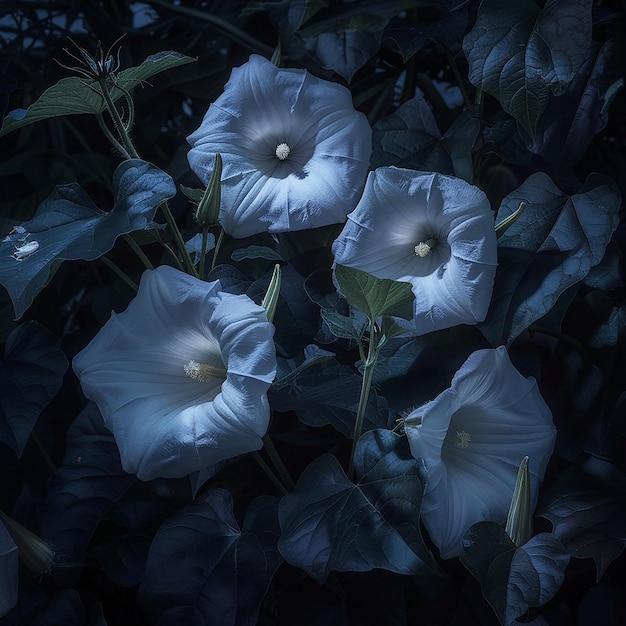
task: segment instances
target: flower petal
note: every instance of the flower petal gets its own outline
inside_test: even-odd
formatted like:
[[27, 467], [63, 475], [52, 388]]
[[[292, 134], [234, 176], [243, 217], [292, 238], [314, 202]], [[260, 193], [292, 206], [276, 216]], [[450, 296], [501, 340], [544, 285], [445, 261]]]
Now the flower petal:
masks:
[[[332, 248], [336, 263], [355, 267], [381, 278], [410, 282], [415, 296], [415, 319], [411, 324], [396, 319], [399, 324], [420, 334], [460, 324], [475, 324], [485, 318], [490, 302], [497, 261], [496, 239], [492, 213], [487, 199], [483, 192], [460, 179], [435, 173], [426, 173], [386, 166], [369, 174], [362, 197]], [[415, 246], [430, 241], [432, 248], [423, 256], [416, 254]]]
[[422, 510], [423, 521], [433, 541], [439, 548], [443, 559], [461, 554], [461, 539], [470, 526], [480, 521], [505, 522], [520, 462], [525, 456], [529, 457], [533, 510], [536, 505], [539, 487], [554, 445], [556, 433], [550, 411], [540, 394], [535, 379], [523, 377], [511, 363], [505, 348], [501, 346], [495, 350], [480, 350], [472, 354], [455, 375], [449, 388], [434, 400], [413, 411], [405, 420], [405, 430], [413, 456], [424, 459], [429, 475]]
[[[119, 447], [124, 469], [146, 480], [157, 477], [183, 476], [223, 460], [261, 447], [269, 419], [269, 407], [265, 394], [275, 375], [276, 365], [273, 337], [274, 327], [267, 321], [264, 310], [246, 296], [223, 293], [219, 282], [206, 283], [165, 265], [143, 274], [137, 296], [123, 314], [114, 314], [87, 347], [75, 357], [73, 364], [86, 396], [96, 402]], [[199, 381], [186, 374], [185, 367], [191, 360], [204, 364], [218, 371]], [[224, 378], [218, 370], [227, 370]]]
[[[200, 127], [188, 137], [191, 148], [188, 157], [191, 167], [205, 184], [209, 181], [215, 153], [222, 155], [222, 210], [219, 221], [227, 232], [236, 237], [245, 237], [262, 232], [281, 232], [311, 228], [344, 221], [347, 214], [356, 205], [364, 183], [371, 152], [371, 130], [364, 115], [354, 110], [349, 90], [338, 84], [320, 79], [303, 70], [278, 68], [262, 57], [253, 54], [247, 63], [234, 69], [222, 95], [210, 106]], [[283, 161], [276, 156], [277, 145], [286, 143], [291, 149]]]

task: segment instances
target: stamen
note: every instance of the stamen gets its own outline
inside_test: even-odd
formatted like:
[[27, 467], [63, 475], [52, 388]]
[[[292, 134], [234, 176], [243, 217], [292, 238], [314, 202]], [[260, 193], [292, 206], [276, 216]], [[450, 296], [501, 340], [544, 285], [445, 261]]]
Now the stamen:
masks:
[[276, 148], [275, 155], [279, 160], [284, 161], [290, 155], [291, 150], [288, 144], [283, 142], [279, 144]]
[[437, 243], [435, 239], [431, 238], [424, 242], [419, 242], [419, 244], [415, 246], [414, 250], [416, 255], [423, 258], [427, 256], [434, 247], [435, 247]]
[[213, 378], [219, 378], [226, 379], [227, 375], [226, 370], [193, 360], [190, 360], [183, 368], [185, 375], [200, 382], [207, 382]]
[[458, 440], [456, 443], [456, 446], [462, 449], [468, 448], [471, 442], [471, 434], [466, 431], [456, 431], [456, 436]]

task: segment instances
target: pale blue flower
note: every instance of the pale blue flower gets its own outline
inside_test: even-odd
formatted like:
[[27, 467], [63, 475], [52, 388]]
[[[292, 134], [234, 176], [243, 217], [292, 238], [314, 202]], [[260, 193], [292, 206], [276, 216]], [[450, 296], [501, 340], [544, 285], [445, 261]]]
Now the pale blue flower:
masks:
[[486, 196], [481, 190], [461, 179], [436, 173], [427, 173], [393, 167], [382, 167], [370, 173], [361, 199], [332, 247], [335, 263], [359, 269], [378, 277], [411, 283], [415, 298], [413, 322], [396, 321], [406, 329], [421, 334], [461, 324], [475, 324], [485, 319], [490, 303], [497, 262], [497, 248], [493, 214]]
[[220, 153], [223, 161], [222, 180], [222, 209], [218, 220], [228, 234], [240, 238], [262, 232], [276, 233], [317, 227], [342, 222], [357, 203], [365, 181], [371, 152], [371, 130], [365, 116], [354, 109], [350, 91], [341, 85], [317, 78], [305, 70], [278, 68], [261, 56], [253, 55], [247, 63], [234, 69], [222, 95], [210, 106], [200, 127], [188, 137], [191, 148], [188, 157], [191, 167], [204, 184], [208, 184], [216, 152]]
[[167, 266], [143, 273], [137, 296], [123, 313], [113, 315], [87, 347], [74, 358], [73, 365], [86, 396], [97, 404], [118, 445], [124, 469], [144, 480], [160, 477], [180, 477], [221, 461], [262, 447], [262, 438], [268, 426], [270, 412], [266, 392], [276, 373], [276, 358], [273, 340], [274, 326], [268, 322], [264, 310], [245, 295], [235, 295], [222, 291], [219, 281], [205, 282]]
[[506, 520], [516, 481], [518, 469], [523, 458], [529, 456], [532, 510], [536, 506], [539, 486], [553, 450], [556, 434], [550, 410], [541, 396], [535, 379], [522, 376], [513, 365], [504, 346], [494, 349], [479, 350], [473, 353], [454, 376], [450, 387], [433, 400], [411, 412], [404, 420], [405, 431], [413, 455], [424, 460], [429, 475], [422, 504], [422, 518], [432, 540], [444, 559], [462, 554], [462, 536], [473, 524], [486, 520], [501, 524]]

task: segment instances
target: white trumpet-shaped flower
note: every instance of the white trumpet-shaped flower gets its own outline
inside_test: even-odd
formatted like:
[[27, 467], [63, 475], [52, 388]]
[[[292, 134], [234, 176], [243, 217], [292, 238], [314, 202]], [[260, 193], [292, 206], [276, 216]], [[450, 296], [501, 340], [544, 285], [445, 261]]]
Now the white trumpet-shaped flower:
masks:
[[553, 449], [556, 433], [550, 410], [541, 396], [534, 378], [524, 378], [512, 364], [505, 348], [480, 350], [473, 353], [454, 376], [450, 387], [432, 401], [412, 411], [403, 422], [413, 456], [423, 459], [429, 474], [422, 505], [422, 518], [432, 540], [444, 559], [462, 554], [462, 536], [474, 524], [481, 521], [504, 523], [507, 517], [521, 461], [527, 456], [530, 475], [532, 511], [536, 506], [538, 489]]
[[87, 347], [74, 358], [73, 365], [86, 396], [97, 404], [118, 445], [124, 469], [144, 480], [160, 477], [180, 477], [232, 457], [261, 448], [270, 413], [266, 393], [276, 373], [276, 358], [273, 340], [274, 326], [268, 322], [264, 310], [245, 295], [235, 295], [222, 291], [219, 282], [203, 282], [166, 265], [143, 274], [137, 295], [123, 313], [113, 315]]
[[228, 234], [240, 238], [263, 232], [275, 233], [305, 229], [343, 222], [347, 214], [355, 207], [364, 185], [371, 152], [371, 129], [364, 115], [354, 109], [350, 92], [344, 86], [318, 78], [301, 69], [280, 69], [259, 55], [252, 55], [247, 63], [234, 69], [222, 95], [210, 106], [199, 128], [187, 138], [192, 148], [188, 155], [190, 166], [204, 183], [208, 183], [216, 153], [222, 156], [222, 208], [218, 220]]
[[378, 277], [411, 283], [415, 298], [413, 322], [396, 321], [406, 329], [421, 334], [462, 324], [475, 324], [485, 319], [490, 303], [497, 262], [497, 249], [493, 214], [486, 196], [481, 190], [461, 179], [436, 173], [427, 173], [393, 167], [382, 167], [370, 173], [362, 196], [332, 248], [336, 263], [357, 268]]

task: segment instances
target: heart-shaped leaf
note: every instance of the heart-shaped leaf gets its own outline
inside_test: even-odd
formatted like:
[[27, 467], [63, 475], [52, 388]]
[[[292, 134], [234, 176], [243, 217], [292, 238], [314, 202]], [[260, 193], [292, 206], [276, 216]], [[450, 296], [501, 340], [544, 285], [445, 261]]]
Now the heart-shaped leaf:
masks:
[[486, 320], [479, 327], [493, 345], [510, 344], [523, 331], [550, 311], [564, 291], [584, 278], [592, 267], [602, 259], [606, 247], [617, 224], [621, 197], [614, 183], [606, 177], [596, 174], [590, 175], [580, 191], [571, 197], [561, 192], [546, 174], [537, 173], [530, 176], [522, 185], [503, 200], [496, 220], [497, 224], [518, 209], [521, 202], [526, 203], [526, 207], [519, 217], [498, 240], [498, 267], [491, 304]]
[[475, 576], [480, 583], [483, 594], [504, 626], [514, 624], [516, 619], [526, 613], [529, 607], [536, 607], [545, 604], [558, 590], [562, 584], [569, 557], [565, 548], [559, 539], [553, 534], [543, 533], [535, 536], [518, 549], [500, 525], [490, 522], [481, 522], [471, 527], [464, 537], [463, 544], [464, 553], [460, 558], [465, 567]]
[[604, 460], [591, 457], [581, 465], [574, 465], [561, 475], [555, 485], [543, 495], [541, 504], [536, 513], [552, 522], [554, 534], [562, 540], [571, 555], [577, 558], [593, 558], [597, 568], [597, 581], [601, 579], [607, 567], [623, 552], [626, 541], [626, 477], [622, 471]]
[[94, 260], [111, 250], [118, 236], [136, 231], [162, 227], [152, 221], [157, 207], [162, 201], [175, 195], [176, 188], [170, 176], [153, 165], [138, 159], [131, 159], [120, 164], [114, 173], [113, 182], [115, 201], [113, 209], [107, 213], [97, 208], [82, 188], [76, 184], [59, 186], [40, 206], [32, 219], [16, 228], [0, 242], [0, 283], [5, 286], [13, 302], [16, 317], [20, 317], [51, 278], [59, 263], [65, 260]]
[[475, 26], [464, 38], [463, 48], [469, 62], [469, 79], [471, 83], [497, 98], [505, 111], [511, 115], [533, 136], [539, 119], [546, 108], [549, 94], [563, 94], [583, 63], [591, 41], [591, 1], [568, 2], [561, 0], [548, 0], [542, 9], [533, 0], [515, 0], [504, 4], [498, 0], [482, 0]]
[[[96, 81], [91, 81], [88, 88], [85, 84], [85, 79], [73, 76], [61, 80], [46, 90], [35, 103], [26, 110], [19, 108], [8, 113], [0, 130], [0, 136], [22, 127], [47, 118], [65, 115], [102, 113], [106, 106], [100, 87]], [[113, 88], [111, 96], [114, 102], [123, 95], [122, 89], [128, 91], [160, 72], [195, 61], [195, 59], [173, 51], [163, 51], [148, 57], [140, 66], [127, 69], [117, 73], [116, 82], [121, 89]]]
[[164, 523], [156, 535], [149, 552], [145, 576], [140, 588], [139, 600], [155, 623], [240, 625], [250, 626], [257, 623], [259, 609], [273, 575], [282, 560], [276, 546], [279, 531], [277, 516], [277, 498], [265, 496], [255, 499], [248, 508], [241, 531], [234, 516], [232, 496], [226, 490], [217, 489], [208, 492]]
[[60, 341], [46, 329], [35, 321], [29, 321], [21, 325], [10, 334], [6, 345], [4, 359], [0, 365], [0, 440], [10, 446], [20, 458], [33, 428], [40, 414], [60, 389], [68, 363], [64, 353], [60, 348]]
[[351, 306], [366, 314], [370, 320], [375, 320], [381, 316], [394, 316], [409, 320], [413, 319], [414, 311], [413, 305], [415, 298], [410, 283], [378, 278], [361, 270], [352, 267], [337, 265], [335, 269], [335, 275], [341, 291], [345, 296]]
[[280, 552], [288, 562], [304, 570], [319, 583], [323, 583], [331, 571], [367, 571], [380, 568], [404, 574], [433, 574], [436, 569], [432, 556], [423, 543], [419, 525], [419, 516], [426, 475], [423, 463], [412, 457], [405, 440], [387, 430], [369, 431], [359, 440], [355, 456], [355, 468], [358, 480], [355, 485], [347, 477], [334, 456], [324, 455], [315, 460], [302, 474], [294, 491], [280, 500], [279, 515], [282, 533], [279, 543]]

